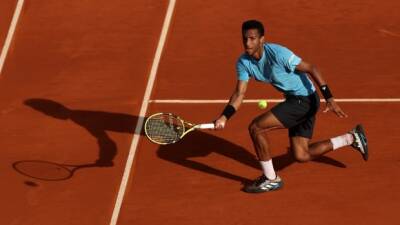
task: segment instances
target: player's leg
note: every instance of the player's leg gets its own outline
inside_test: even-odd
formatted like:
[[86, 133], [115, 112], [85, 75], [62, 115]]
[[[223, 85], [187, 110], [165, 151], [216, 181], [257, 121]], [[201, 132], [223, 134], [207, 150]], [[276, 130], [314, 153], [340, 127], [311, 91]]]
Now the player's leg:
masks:
[[267, 137], [267, 133], [272, 130], [285, 128], [279, 120], [275, 116], [271, 111], [269, 111], [255, 118], [250, 124], [248, 128], [250, 136], [254, 146], [257, 156], [260, 161], [266, 161], [272, 159], [269, 151], [269, 146]]
[[304, 121], [289, 129], [290, 146], [294, 154], [295, 159], [300, 162], [306, 162], [314, 159], [328, 152], [333, 150], [333, 146], [330, 140], [325, 140], [317, 142], [310, 144], [310, 141], [312, 137], [315, 124], [316, 118], [315, 114], [310, 114]]
[[302, 162], [306, 162], [314, 159], [331, 151], [347, 146], [351, 146], [361, 153], [362, 156], [365, 161], [368, 160], [368, 149], [366, 136], [364, 131], [361, 125], [357, 125], [353, 130], [348, 133], [326, 140], [321, 141], [310, 144], [309, 145], [310, 139], [305, 137], [297, 136], [290, 137], [290, 142], [291, 148], [297, 161]]
[[[271, 111], [268, 112], [263, 114], [254, 119], [249, 126], [249, 132], [252, 141], [259, 161], [262, 169], [263, 173], [260, 177], [256, 179], [250, 184], [244, 187], [244, 191], [251, 193], [257, 193], [280, 189], [278, 188], [282, 187], [283, 183], [280, 177], [276, 173], [273, 167], [267, 136], [267, 133], [272, 130], [286, 128]], [[278, 105], [275, 107], [282, 107]]]
[[350, 145], [360, 152], [365, 160], [369, 159], [368, 158], [368, 154], [367, 141], [365, 133], [361, 125], [358, 125], [351, 131], [342, 135], [326, 140], [316, 142], [311, 144], [309, 143], [312, 136], [315, 120], [315, 116], [312, 116], [300, 124], [296, 126], [289, 129], [289, 132], [291, 148], [297, 161], [302, 162], [306, 162], [314, 159], [331, 151]]
[[265, 139], [265, 132], [277, 128], [291, 128], [296, 126], [301, 123], [309, 117], [308, 115], [314, 115], [319, 105], [319, 100], [317, 93], [305, 97], [297, 96], [287, 96], [284, 102], [280, 103], [271, 109], [271, 111], [255, 119], [248, 128], [251, 136], [264, 173], [261, 177], [245, 188], [245, 191], [252, 192], [262, 192], [279, 189], [283, 183], [281, 179], [276, 174], [272, 165], [272, 160], [269, 151], [267, 139]]

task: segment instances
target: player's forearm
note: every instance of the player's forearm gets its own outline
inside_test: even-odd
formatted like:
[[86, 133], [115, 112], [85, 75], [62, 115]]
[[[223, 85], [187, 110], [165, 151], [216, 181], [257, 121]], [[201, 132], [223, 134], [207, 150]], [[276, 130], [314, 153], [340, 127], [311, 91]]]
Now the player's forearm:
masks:
[[220, 119], [223, 118], [226, 120], [230, 118], [239, 108], [244, 98], [244, 95], [246, 91], [247, 85], [247, 81], [243, 81], [239, 80], [237, 83], [236, 87], [231, 97], [230, 98], [229, 102], [225, 107], [221, 115]]
[[230, 106], [231, 105], [237, 110], [239, 109], [242, 102], [244, 98], [247, 88], [247, 81], [238, 81], [235, 89], [229, 101]]
[[231, 104], [237, 111], [240, 107], [240, 105], [241, 105], [244, 98], [244, 93], [236, 92], [234, 93], [233, 93], [229, 101], [230, 106]]
[[222, 114], [221, 113], [221, 118], [223, 118], [226, 120], [230, 118], [239, 108], [244, 98], [244, 94], [239, 93], [235, 92], [236, 93], [233, 93], [231, 97]]

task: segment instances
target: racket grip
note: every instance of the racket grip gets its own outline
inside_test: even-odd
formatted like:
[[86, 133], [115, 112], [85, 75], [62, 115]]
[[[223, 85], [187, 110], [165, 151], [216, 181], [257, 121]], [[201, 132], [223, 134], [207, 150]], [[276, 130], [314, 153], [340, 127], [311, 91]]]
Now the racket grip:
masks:
[[214, 129], [215, 127], [214, 123], [204, 123], [206, 124], [201, 124], [197, 125], [197, 129]]

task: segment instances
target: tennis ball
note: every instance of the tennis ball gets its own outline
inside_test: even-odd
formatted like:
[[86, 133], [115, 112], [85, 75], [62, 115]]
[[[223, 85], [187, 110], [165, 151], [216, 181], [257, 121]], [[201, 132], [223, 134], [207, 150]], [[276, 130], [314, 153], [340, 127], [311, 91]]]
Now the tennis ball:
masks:
[[261, 109], [263, 109], [267, 108], [268, 104], [266, 100], [260, 100], [258, 103], [258, 107]]

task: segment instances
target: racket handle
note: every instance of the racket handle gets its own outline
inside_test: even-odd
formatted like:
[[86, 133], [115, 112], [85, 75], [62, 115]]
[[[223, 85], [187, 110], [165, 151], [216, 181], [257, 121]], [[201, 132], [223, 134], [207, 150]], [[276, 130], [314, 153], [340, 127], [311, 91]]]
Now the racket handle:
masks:
[[199, 124], [195, 127], [198, 129], [214, 129], [215, 127], [214, 123], [206, 123], [204, 124]]

